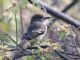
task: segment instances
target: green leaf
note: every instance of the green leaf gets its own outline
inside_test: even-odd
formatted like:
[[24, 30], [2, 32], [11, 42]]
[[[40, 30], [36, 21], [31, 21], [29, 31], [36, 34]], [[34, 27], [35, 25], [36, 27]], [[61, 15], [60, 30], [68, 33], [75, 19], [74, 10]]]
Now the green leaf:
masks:
[[34, 60], [34, 57], [32, 56], [28, 56], [27, 55], [26, 60]]
[[58, 33], [60, 40], [63, 40], [65, 38], [66, 34], [65, 32], [60, 32]]
[[40, 60], [45, 60], [47, 59], [43, 56], [40, 56]]
[[1, 22], [0, 25], [0, 29], [3, 29], [1, 30], [5, 32], [9, 31], [10, 25], [9, 23]]

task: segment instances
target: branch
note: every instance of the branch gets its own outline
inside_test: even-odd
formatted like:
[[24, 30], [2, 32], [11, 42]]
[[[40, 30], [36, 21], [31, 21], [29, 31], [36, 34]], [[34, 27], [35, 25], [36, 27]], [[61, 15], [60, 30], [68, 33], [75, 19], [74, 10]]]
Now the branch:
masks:
[[73, 0], [72, 4], [71, 2], [67, 7], [66, 6], [62, 12], [66, 12], [67, 11], [72, 7], [79, 1], [77, 0]]
[[24, 56], [28, 56], [31, 55], [29, 56], [33, 55], [37, 55], [39, 53], [34, 53], [30, 50], [24, 49], [26, 50], [18, 51], [17, 51], [15, 55], [14, 55], [12, 60], [14, 60], [20, 58]]
[[60, 51], [61, 50], [55, 50], [56, 54], [60, 55], [59, 56], [65, 60], [69, 60], [69, 59], [73, 60], [80, 59], [80, 55], [72, 54]]
[[[42, 2], [39, 3], [43, 6], [44, 6], [45, 10], [46, 8], [47, 13], [53, 16], [66, 22], [70, 24], [75, 26], [76, 28], [80, 27], [80, 22], [77, 20], [61, 12], [56, 11], [49, 6]], [[27, 0], [31, 3], [34, 3], [30, 0]]]
[[66, 53], [68, 52], [63, 52], [59, 50], [57, 50], [57, 52], [63, 55], [65, 54], [66, 56], [67, 57], [71, 59], [80, 59], [80, 55], [76, 54]]
[[[14, 49], [10, 49], [6, 51], [10, 51], [12, 56], [10, 57], [13, 58], [13, 60], [23, 57], [23, 56], [29, 56], [30, 55], [31, 56], [31, 55], [38, 55], [39, 53], [38, 52], [34, 53], [32, 52], [32, 49], [38, 49], [38, 47], [29, 47], [25, 49], [21, 49], [20, 47], [18, 47]], [[63, 58], [64, 60], [68, 60], [70, 56], [76, 56], [72, 58], [75, 59], [75, 57], [78, 59], [79, 59], [80, 55], [77, 54], [71, 54], [71, 53], [64, 52], [59, 50], [55, 50], [56, 54], [58, 54], [60, 57]], [[64, 54], [66, 54], [64, 55]], [[65, 56], [66, 55], [66, 56]], [[69, 57], [68, 56], [69, 56]]]
[[65, 56], [61, 54], [61, 53], [56, 50], [55, 49], [56, 54], [57, 54], [64, 60], [70, 60]]

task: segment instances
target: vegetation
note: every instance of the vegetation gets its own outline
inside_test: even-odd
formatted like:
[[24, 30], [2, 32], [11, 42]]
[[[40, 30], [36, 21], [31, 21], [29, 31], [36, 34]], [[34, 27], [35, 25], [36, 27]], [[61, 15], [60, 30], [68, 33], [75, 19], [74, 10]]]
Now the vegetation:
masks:
[[[63, 20], [50, 15], [45, 8], [45, 7], [40, 5], [41, 0], [34, 0], [32, 4], [27, 0], [0, 0], [0, 60], [16, 60], [14, 59], [13, 59], [13, 55], [15, 55], [14, 58], [17, 56], [21, 54], [23, 54], [23, 56], [21, 55], [19, 58], [20, 59], [23, 57], [22, 59], [23, 60], [71, 60], [69, 59], [75, 60], [79, 60], [80, 58], [80, 36], [79, 38], [80, 34], [80, 27], [77, 27], [77, 28], [73, 25], [72, 24], [68, 24], [65, 22], [63, 22]], [[22, 37], [26, 30], [29, 24], [31, 17], [35, 14], [40, 14], [44, 15], [51, 16], [51, 19], [49, 20], [53, 20], [53, 21], [49, 27], [48, 26], [48, 31], [44, 38], [38, 43], [34, 41], [29, 41], [29, 42], [31, 45], [31, 47], [26, 47], [26, 49], [25, 50], [21, 49], [19, 48], [21, 47], [17, 47], [22, 41]], [[80, 1], [76, 0], [43, 0], [41, 1], [48, 5], [54, 9], [59, 12], [60, 11], [66, 14], [66, 15], [70, 15], [72, 18], [76, 18], [75, 19], [80, 21]], [[43, 48], [40, 46], [48, 46], [47, 48]], [[69, 4], [72, 3], [73, 2], [72, 6]], [[68, 7], [66, 10], [66, 6], [68, 6]], [[68, 4], [69, 5], [71, 6], [69, 8]]]

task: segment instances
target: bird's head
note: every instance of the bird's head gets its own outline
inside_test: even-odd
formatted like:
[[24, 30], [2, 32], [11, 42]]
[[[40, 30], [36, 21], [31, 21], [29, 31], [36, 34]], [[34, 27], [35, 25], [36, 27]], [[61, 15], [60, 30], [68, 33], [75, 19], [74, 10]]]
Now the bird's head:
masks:
[[31, 21], [31, 23], [38, 22], [40, 22], [46, 24], [49, 22], [49, 18], [51, 17], [44, 17], [44, 16], [40, 14], [35, 14], [37, 15], [32, 16]]

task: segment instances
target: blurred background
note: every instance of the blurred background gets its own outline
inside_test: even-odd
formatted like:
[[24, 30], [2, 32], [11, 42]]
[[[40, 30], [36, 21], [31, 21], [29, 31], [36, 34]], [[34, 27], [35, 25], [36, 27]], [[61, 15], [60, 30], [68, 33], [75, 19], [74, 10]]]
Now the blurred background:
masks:
[[[27, 28], [30, 22], [32, 16], [36, 14], [42, 14], [40, 15], [50, 16], [46, 11], [40, 9], [40, 7], [38, 0], [37, 0], [33, 0], [36, 1], [34, 2], [39, 4], [37, 6], [37, 7], [29, 3], [28, 0], [0, 0], [0, 60], [2, 60], [2, 59], [6, 53], [5, 53], [6, 51], [5, 50], [9, 48], [12, 48], [16, 46], [16, 44], [19, 44], [23, 35], [23, 32], [24, 34], [27, 30]], [[75, 29], [75, 27], [68, 24], [64, 22], [59, 19], [56, 20], [58, 21], [56, 21], [49, 27], [48, 32], [45, 36], [43, 40], [42, 40], [40, 44], [50, 45], [51, 47], [50, 49], [51, 53], [47, 54], [49, 53], [38, 55], [41, 57], [36, 58], [33, 56], [24, 57], [25, 59], [26, 60], [34, 60], [34, 59], [36, 60], [40, 58], [40, 60], [63, 60], [59, 58], [61, 57], [55, 57], [58, 56], [54, 53], [52, 53], [52, 50], [59, 50], [70, 53], [74, 53], [76, 54], [80, 53], [80, 31], [77, 30], [79, 29]], [[60, 12], [66, 8], [66, 6], [67, 6], [74, 1], [75, 1], [75, 5], [74, 5], [70, 8], [67, 10], [65, 14], [66, 14], [74, 18], [75, 19], [80, 21], [80, 1], [78, 0], [39, 0], [40, 1], [44, 2], [46, 4], [55, 9], [55, 10]], [[75, 47], [70, 47], [70, 45], [69, 44], [77, 46]], [[51, 20], [55, 19], [56, 18], [51, 16], [52, 18]], [[65, 43], [67, 42], [68, 44]], [[76, 2], [77, 1], [79, 2]]]

